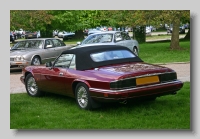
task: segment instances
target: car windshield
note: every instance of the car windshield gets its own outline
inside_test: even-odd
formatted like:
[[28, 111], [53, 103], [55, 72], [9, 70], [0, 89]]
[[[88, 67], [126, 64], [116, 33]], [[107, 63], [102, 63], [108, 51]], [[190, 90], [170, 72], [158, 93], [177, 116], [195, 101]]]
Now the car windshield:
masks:
[[91, 35], [86, 38], [82, 43], [82, 44], [86, 44], [101, 43], [107, 43], [112, 42], [113, 36], [113, 34], [94, 34], [96, 35]]
[[15, 44], [12, 48], [13, 50], [16, 49], [42, 49], [43, 44], [43, 40], [30, 40], [28, 41], [22, 41]]
[[132, 58], [136, 57], [134, 54], [127, 50], [114, 50], [110, 51], [107, 51], [95, 53], [91, 54], [90, 57], [91, 57], [93, 61], [98, 62], [106, 61], [110, 60], [121, 59], [128, 58]]

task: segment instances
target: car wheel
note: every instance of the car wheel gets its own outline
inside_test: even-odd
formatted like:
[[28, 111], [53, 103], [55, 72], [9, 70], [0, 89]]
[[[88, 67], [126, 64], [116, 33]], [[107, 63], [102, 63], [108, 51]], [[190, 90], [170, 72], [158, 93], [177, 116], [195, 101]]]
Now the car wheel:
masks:
[[28, 74], [26, 77], [25, 81], [25, 85], [27, 93], [31, 96], [34, 97], [42, 96], [43, 93], [40, 91], [34, 78], [32, 74]]
[[78, 105], [81, 109], [88, 109], [86, 110], [92, 109], [91, 99], [89, 94], [89, 90], [87, 86], [83, 83], [79, 83], [76, 87], [75, 93], [76, 99], [76, 101]]
[[136, 47], [133, 48], [133, 53], [137, 55], [138, 57], [138, 51]]
[[36, 57], [33, 57], [31, 64], [32, 65], [40, 65], [41, 63], [40, 58], [38, 56], [34, 56]]

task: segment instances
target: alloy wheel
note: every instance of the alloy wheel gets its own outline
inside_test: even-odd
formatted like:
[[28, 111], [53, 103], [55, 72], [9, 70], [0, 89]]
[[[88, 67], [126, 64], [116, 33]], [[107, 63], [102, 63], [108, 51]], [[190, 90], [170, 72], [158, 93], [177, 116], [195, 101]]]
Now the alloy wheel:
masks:
[[27, 88], [29, 93], [34, 96], [35, 95], [36, 95], [38, 91], [38, 87], [36, 83], [34, 78], [32, 77], [30, 77], [27, 82]]
[[82, 108], [86, 108], [88, 104], [88, 99], [87, 90], [82, 86], [81, 85], [78, 89], [77, 94], [77, 101], [80, 107]]

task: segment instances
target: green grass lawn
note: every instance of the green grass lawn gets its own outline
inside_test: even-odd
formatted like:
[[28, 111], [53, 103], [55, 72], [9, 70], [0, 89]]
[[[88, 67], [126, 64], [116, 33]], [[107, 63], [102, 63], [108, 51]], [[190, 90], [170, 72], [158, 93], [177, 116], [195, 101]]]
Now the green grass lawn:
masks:
[[148, 42], [149, 43], [144, 43], [140, 44], [140, 47], [139, 56], [143, 61], [151, 63], [163, 63], [180, 62], [189, 62], [190, 60], [190, 41], [180, 41], [180, 45], [182, 49], [183, 50], [171, 50], [170, 47], [170, 41], [165, 41], [167, 42], [156, 42], [152, 43]]
[[81, 110], [77, 105], [74, 99], [68, 97], [57, 95], [51, 94], [47, 94], [44, 97], [38, 98], [31, 97], [24, 93], [20, 94], [10, 94], [10, 129], [77, 129], [121, 129], [119, 130], [128, 129], [134, 130], [141, 129], [139, 130], [150, 129], [160, 129], [175, 130], [179, 129], [184, 130], [188, 130], [191, 128], [190, 125], [190, 82], [186, 82], [181, 90], [175, 95], [171, 95], [163, 96], [158, 98], [154, 101], [147, 101], [137, 102], [129, 104], [108, 104], [104, 106], [99, 109], [92, 111]]

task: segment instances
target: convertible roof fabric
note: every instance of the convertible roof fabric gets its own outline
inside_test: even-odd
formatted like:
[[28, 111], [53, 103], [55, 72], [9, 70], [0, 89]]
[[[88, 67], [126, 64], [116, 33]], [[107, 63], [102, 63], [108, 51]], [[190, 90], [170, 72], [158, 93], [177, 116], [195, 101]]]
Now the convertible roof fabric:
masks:
[[103, 66], [115, 64], [118, 64], [132, 62], [144, 62], [137, 56], [133, 58], [115, 59], [106, 61], [98, 62], [94, 62], [90, 56], [90, 54], [100, 52], [112, 50], [127, 50], [133, 53], [129, 48], [123, 46], [113, 45], [94, 45], [96, 46], [79, 47], [73, 49], [69, 49], [62, 52], [62, 54], [75, 54], [76, 56], [76, 70], [88, 70], [93, 68], [97, 68]]

